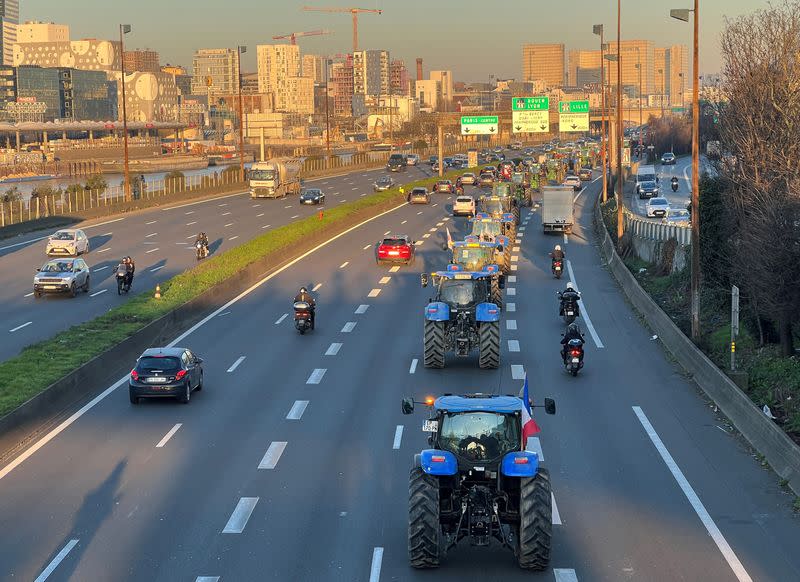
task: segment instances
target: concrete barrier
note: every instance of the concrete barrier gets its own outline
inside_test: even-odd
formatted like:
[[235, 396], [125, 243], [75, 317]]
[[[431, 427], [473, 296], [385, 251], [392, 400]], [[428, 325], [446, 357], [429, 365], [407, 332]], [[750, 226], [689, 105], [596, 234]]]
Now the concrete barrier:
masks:
[[788, 483], [794, 493], [800, 496], [800, 448], [773, 421], [766, 417], [745, 393], [712, 362], [674, 323], [639, 284], [617, 254], [612, 241], [603, 222], [599, 207], [596, 203], [594, 213], [595, 228], [600, 243], [601, 255], [626, 296], [668, 350], [701, 388], [715, 403], [751, 445], [762, 454], [775, 472]]

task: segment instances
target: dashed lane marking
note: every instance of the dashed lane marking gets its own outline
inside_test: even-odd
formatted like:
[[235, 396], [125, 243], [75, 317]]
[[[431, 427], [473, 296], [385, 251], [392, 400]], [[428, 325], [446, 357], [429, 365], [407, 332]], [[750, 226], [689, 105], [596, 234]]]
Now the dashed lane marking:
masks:
[[286, 417], [287, 420], [300, 420], [310, 401], [304, 400], [297, 400], [293, 405]]
[[578, 578], [574, 569], [569, 569], [557, 568], [553, 570], [555, 582], [578, 582]]
[[222, 532], [227, 533], [239, 534], [243, 532], [249, 519], [252, 514], [259, 499], [258, 497], [241, 497], [238, 502]]
[[[595, 344], [598, 349], [604, 348], [604, 345], [596, 331], [592, 323], [584, 302], [581, 298], [579, 302], [581, 317], [585, 322]], [[579, 291], [578, 285], [574, 275], [570, 260], [567, 260], [567, 266], [571, 281], [576, 291]]]
[[183, 423], [177, 423], [170, 429], [158, 443], [155, 448], [163, 448], [166, 444], [171, 438], [181, 427]]
[[259, 464], [258, 469], [271, 470], [275, 468], [285, 449], [288, 442], [272, 442]]
[[348, 322], [347, 321], [341, 330], [341, 333], [348, 333], [352, 332], [355, 327], [357, 323], [358, 322]]
[[380, 294], [381, 290], [380, 288], [374, 288], [368, 293], [368, 297], [373, 298], [377, 297]]
[[339, 267], [339, 269], [342, 269], [346, 267], [349, 263], [349, 261], [344, 261]]
[[403, 425], [397, 425], [394, 437], [393, 446], [393, 450], [398, 450], [400, 447], [404, 428]]
[[369, 582], [379, 582], [382, 563], [382, 559], [384, 550], [383, 547], [374, 547], [370, 571], [370, 575]]
[[508, 348], [509, 352], [519, 352], [520, 350], [519, 340], [508, 340]]
[[315, 368], [312, 372], [307, 380], [306, 384], [319, 384], [326, 372], [326, 369], [322, 368]]
[[366, 312], [369, 307], [369, 305], [365, 304], [360, 304], [356, 309], [354, 313], [357, 314], [363, 314]]
[[391, 278], [390, 276], [384, 276], [379, 280], [379, 284], [386, 284], [390, 282]]
[[508, 283], [515, 283], [517, 282], [517, 278], [516, 275], [510, 275], [506, 277]]
[[399, 271], [400, 270], [400, 266], [394, 265], [396, 266], [392, 266], [389, 270], [390, 273], [395, 273]]
[[512, 379], [517, 380], [523, 380], [525, 376], [525, 371], [523, 365], [513, 364], [512, 366], [511, 364]]
[[506, 326], [507, 330], [516, 330], [517, 328], [517, 321], [514, 319], [510, 319], [506, 320]]
[[287, 313], [288, 314], [284, 314], [275, 321], [275, 325], [278, 325], [284, 321], [289, 314]]
[[328, 349], [326, 350], [325, 355], [328, 356], [333, 356], [337, 355], [343, 344], [341, 343], [331, 343]]
[[414, 374], [416, 370], [418, 363], [418, 359], [414, 358], [411, 363], [410, 366], [409, 370], [409, 374]]
[[506, 290], [506, 294], [509, 296], [515, 296], [516, 294], [516, 288], [514, 287], [507, 287]]
[[551, 490], [551, 493], [552, 519], [551, 520], [553, 525], [562, 525], [562, 523], [559, 510], [558, 509], [554, 495]]
[[160, 249], [157, 247], [152, 249], [146, 251], [146, 255], [147, 254], [158, 251]]
[[321, 288], [323, 284], [321, 283], [317, 283], [312, 289], [312, 291], [316, 291], [320, 289]]
[[516, 304], [513, 302], [509, 303], [506, 303], [505, 307], [506, 311], [511, 312], [516, 312]]
[[235, 371], [238, 367], [246, 358], [246, 356], [241, 356], [227, 369], [227, 373], [231, 373]]
[[44, 582], [48, 578], [74, 547], [78, 544], [79, 540], [77, 539], [71, 539], [61, 550], [35, 580], [34, 582]]
[[103, 289], [96, 292], [90, 294], [90, 297], [94, 297], [105, 293], [109, 290], [107, 289]]

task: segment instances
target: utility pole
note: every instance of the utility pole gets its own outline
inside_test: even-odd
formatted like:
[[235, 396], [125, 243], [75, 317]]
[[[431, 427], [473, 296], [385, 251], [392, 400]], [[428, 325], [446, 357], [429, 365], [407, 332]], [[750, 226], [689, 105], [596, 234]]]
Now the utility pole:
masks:
[[128, 130], [127, 125], [126, 100], [125, 77], [124, 52], [124, 34], [131, 32], [131, 25], [125, 24], [120, 24], [120, 47], [121, 73], [122, 101], [123, 133], [124, 155], [124, 193], [126, 201], [131, 201], [131, 190], [129, 170]]
[[624, 133], [623, 128], [622, 95], [621, 70], [621, 0], [618, 0], [617, 60], [617, 135], [615, 136], [618, 155], [617, 156], [617, 239], [619, 245], [624, 233], [624, 191], [622, 158], [623, 140]]
[[237, 49], [237, 63], [238, 95], [239, 134], [240, 181], [244, 182], [245, 177], [244, 168], [244, 122], [242, 100], [242, 86], [241, 63], [241, 55], [246, 52], [247, 47], [245, 46], [239, 45]]
[[326, 125], [326, 143], [327, 165], [330, 166], [331, 153], [330, 146], [330, 128], [329, 105], [329, 68], [333, 62], [326, 55], [325, 62], [325, 103]]
[[604, 52], [604, 33], [603, 24], [593, 25], [593, 33], [600, 36], [601, 64], [601, 152], [602, 174], [603, 187], [602, 198], [604, 204], [607, 200], [607, 154], [606, 150], [607, 146], [606, 133], [606, 109], [605, 78], [604, 71], [605, 67]]

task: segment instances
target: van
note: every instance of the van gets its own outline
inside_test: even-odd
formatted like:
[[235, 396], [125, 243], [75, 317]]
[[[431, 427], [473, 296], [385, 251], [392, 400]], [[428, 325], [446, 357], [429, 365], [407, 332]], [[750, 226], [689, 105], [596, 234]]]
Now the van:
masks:
[[403, 154], [392, 154], [389, 159], [387, 165], [387, 170], [392, 171], [397, 171], [404, 170], [407, 165], [407, 160]]
[[657, 185], [659, 181], [654, 165], [640, 165], [638, 168], [636, 178], [636, 191], [637, 195], [640, 194], [640, 185], [644, 182], [655, 182]]

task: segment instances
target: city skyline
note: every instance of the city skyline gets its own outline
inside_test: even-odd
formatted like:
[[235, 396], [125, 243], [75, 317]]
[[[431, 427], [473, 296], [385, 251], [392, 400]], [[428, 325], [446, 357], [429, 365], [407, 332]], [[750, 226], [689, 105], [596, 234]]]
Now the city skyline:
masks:
[[[550, 8], [515, 2], [509, 3], [507, 14], [516, 16], [502, 21], [505, 12], [491, 12], [505, 26], [501, 35], [493, 26], [485, 34], [493, 49], [487, 52], [485, 43], [474, 41], [482, 35], [480, 23], [484, 23], [488, 13], [481, 5], [450, 1], [432, 4], [417, 0], [408, 0], [401, 6], [374, 1], [364, 3], [363, 8], [378, 8], [384, 11], [382, 15], [366, 14], [359, 17], [359, 49], [388, 50], [391, 59], [403, 59], [410, 68], [416, 57], [423, 57], [425, 70], [452, 69], [456, 80], [469, 82], [484, 81], [490, 77], [522, 79], [521, 44], [564, 43], [566, 50], [593, 49], [597, 43], [590, 30], [593, 24], [604, 23], [608, 42], [616, 39], [616, 3], [588, 5], [583, 11], [561, 14]], [[118, 5], [110, 15], [99, 0], [86, 0], [78, 6], [52, 0], [29, 0], [21, 6], [20, 21], [34, 20], [51, 21], [71, 26], [72, 38], [115, 38], [119, 22], [131, 24], [134, 30], [125, 43], [130, 48], [150, 48], [160, 53], [162, 64], [190, 66], [195, 50], [202, 48], [224, 48], [244, 44], [254, 48], [242, 58], [243, 71], [256, 71], [254, 46], [273, 43], [271, 36], [324, 27], [334, 35], [299, 40], [303, 54], [332, 54], [351, 52], [352, 32], [350, 15], [302, 12], [304, 0], [276, 6], [242, 0], [239, 12], [219, 13], [210, 0], [195, 0], [193, 12], [181, 14], [181, 25], [176, 34], [175, 23], [169, 18], [152, 18], [163, 6], [154, 0], [141, 0], [134, 5]], [[658, 47], [690, 43], [690, 29], [669, 18], [669, 9], [690, 4], [676, 0], [675, 4], [651, 6], [637, 5], [623, 6], [622, 39], [651, 39]], [[702, 3], [700, 74], [719, 72], [720, 64], [718, 36], [725, 18], [766, 7], [768, 0], [715, 0]], [[540, 31], [532, 31], [528, 15], [541, 23], [543, 15], [555, 26], [542, 26]], [[456, 31], [440, 35], [442, 22], [454, 25]], [[567, 18], [570, 23], [566, 34], [559, 33], [559, 24]], [[475, 23], [474, 32], [462, 24]], [[263, 22], [278, 23], [265, 28]]]

